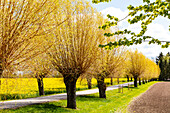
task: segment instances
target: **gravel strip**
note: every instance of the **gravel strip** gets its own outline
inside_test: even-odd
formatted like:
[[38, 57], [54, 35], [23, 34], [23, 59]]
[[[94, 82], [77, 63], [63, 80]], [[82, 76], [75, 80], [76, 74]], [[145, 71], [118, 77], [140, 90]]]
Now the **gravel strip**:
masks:
[[128, 109], [130, 113], [135, 113], [133, 112], [138, 113], [170, 113], [170, 82], [159, 82], [161, 83], [157, 83], [152, 86], [144, 93], [132, 101], [129, 106]]

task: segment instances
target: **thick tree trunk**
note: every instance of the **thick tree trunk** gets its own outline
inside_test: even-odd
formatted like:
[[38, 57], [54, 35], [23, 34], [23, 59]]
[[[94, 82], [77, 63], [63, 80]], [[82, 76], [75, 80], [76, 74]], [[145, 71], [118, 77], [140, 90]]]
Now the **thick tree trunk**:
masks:
[[39, 93], [40, 97], [41, 95], [45, 95], [44, 90], [43, 77], [38, 77], [37, 79], [38, 85]]
[[129, 76], [127, 75], [126, 74], [127, 78], [127, 82], [129, 82]]
[[139, 76], [139, 85], [141, 85], [141, 78]]
[[131, 82], [133, 78], [134, 77], [131, 77]]
[[76, 108], [76, 84], [78, 77], [72, 77], [68, 75], [64, 76], [64, 82], [66, 86], [67, 94], [67, 108], [77, 109]]
[[104, 82], [104, 77], [101, 77], [101, 79], [97, 79], [98, 86], [99, 90], [99, 97], [102, 98], [106, 98], [106, 92], [105, 94], [106, 88], [106, 84]]
[[134, 77], [134, 87], [137, 87], [137, 77]]
[[113, 84], [113, 78], [111, 76], [111, 80], [110, 81], [112, 86]]
[[86, 78], [87, 80], [88, 85], [88, 89], [91, 89], [92, 88], [91, 81], [92, 78]]

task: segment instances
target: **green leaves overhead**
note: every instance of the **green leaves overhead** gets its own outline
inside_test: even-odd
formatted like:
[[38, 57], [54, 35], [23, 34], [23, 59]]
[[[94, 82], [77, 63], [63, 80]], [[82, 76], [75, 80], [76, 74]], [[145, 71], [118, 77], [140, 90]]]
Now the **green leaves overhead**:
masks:
[[[145, 41], [147, 40], [145, 39], [151, 39], [149, 40], [148, 40], [148, 44], [155, 44], [162, 45], [162, 48], [166, 48], [169, 46], [169, 42], [163, 41], [158, 40], [151, 36], [144, 36], [147, 30], [147, 26], [153, 22], [158, 16], [161, 16], [170, 19], [170, 0], [163, 1], [161, 0], [155, 0], [155, 2], [150, 2], [150, 0], [143, 0], [143, 3], [145, 3], [145, 5], [140, 5], [135, 7], [131, 5], [130, 5], [126, 8], [130, 11], [129, 12], [128, 16], [123, 19], [120, 20], [116, 17], [112, 16], [108, 14], [107, 16], [110, 20], [111, 21], [107, 21], [104, 25], [99, 27], [105, 30], [105, 29], [110, 27], [115, 26], [121, 21], [128, 17], [133, 17], [130, 19], [128, 19], [128, 23], [131, 24], [133, 24], [141, 22], [141, 30], [137, 35], [136, 33], [126, 29], [122, 31], [120, 30], [113, 33], [105, 33], [104, 35], [108, 37], [116, 35], [122, 35], [129, 34], [130, 36], [130, 38], [128, 40], [125, 36], [124, 38], [114, 42], [111, 42], [105, 45], [100, 45], [100, 47], [103, 47], [110, 46], [108, 47], [115, 46], [113, 47], [118, 46], [124, 45], [129, 46], [135, 44], [140, 44]], [[111, 0], [93, 0], [93, 3], [108, 2]], [[169, 27], [169, 32], [170, 30], [170, 25]], [[162, 42], [167, 42], [165, 43], [160, 43]]]

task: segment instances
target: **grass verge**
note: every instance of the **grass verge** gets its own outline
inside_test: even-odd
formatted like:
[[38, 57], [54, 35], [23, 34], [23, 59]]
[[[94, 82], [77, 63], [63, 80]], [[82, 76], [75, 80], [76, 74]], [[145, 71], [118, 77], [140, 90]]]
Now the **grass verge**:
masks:
[[0, 110], [0, 112], [5, 113], [61, 113], [59, 112], [65, 113], [69, 113], [67, 112], [74, 113], [109, 113], [122, 112], [126, 113], [127, 111], [127, 107], [130, 101], [134, 99], [133, 98], [138, 96], [142, 93], [143, 93], [152, 85], [157, 82], [150, 82], [146, 84], [143, 84], [137, 88], [130, 88], [130, 91], [126, 86], [123, 90], [123, 93], [118, 93], [118, 90], [107, 91], [106, 96], [107, 94], [107, 99], [104, 99], [98, 98], [98, 94], [94, 94], [83, 96], [81, 96], [77, 97], [77, 110], [74, 110], [66, 108], [66, 105], [67, 101], [65, 100], [61, 100], [57, 102], [44, 103], [42, 104], [28, 106], [16, 109], [4, 110]]

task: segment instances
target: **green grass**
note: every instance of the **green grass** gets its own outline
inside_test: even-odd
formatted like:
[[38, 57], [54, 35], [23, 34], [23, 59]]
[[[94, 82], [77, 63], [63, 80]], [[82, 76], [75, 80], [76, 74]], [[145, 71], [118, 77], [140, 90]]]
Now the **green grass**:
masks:
[[61, 113], [59, 112], [65, 113], [69, 113], [67, 112], [74, 113], [110, 113], [121, 112], [119, 111], [126, 113], [127, 111], [127, 107], [130, 101], [133, 100], [134, 97], [138, 96], [142, 93], [144, 92], [152, 85], [157, 82], [150, 82], [148, 83], [137, 87], [139, 88], [134, 88], [132, 87], [129, 91], [127, 87], [126, 87], [123, 89], [123, 93], [118, 93], [118, 90], [107, 91], [106, 96], [107, 94], [107, 99], [104, 99], [98, 98], [98, 94], [93, 94], [85, 96], [81, 96], [77, 97], [77, 110], [74, 110], [66, 108], [66, 105], [67, 101], [65, 100], [61, 100], [57, 102], [53, 102], [35, 105], [28, 106], [16, 109], [6, 110], [1, 110], [0, 112], [7, 113]]

